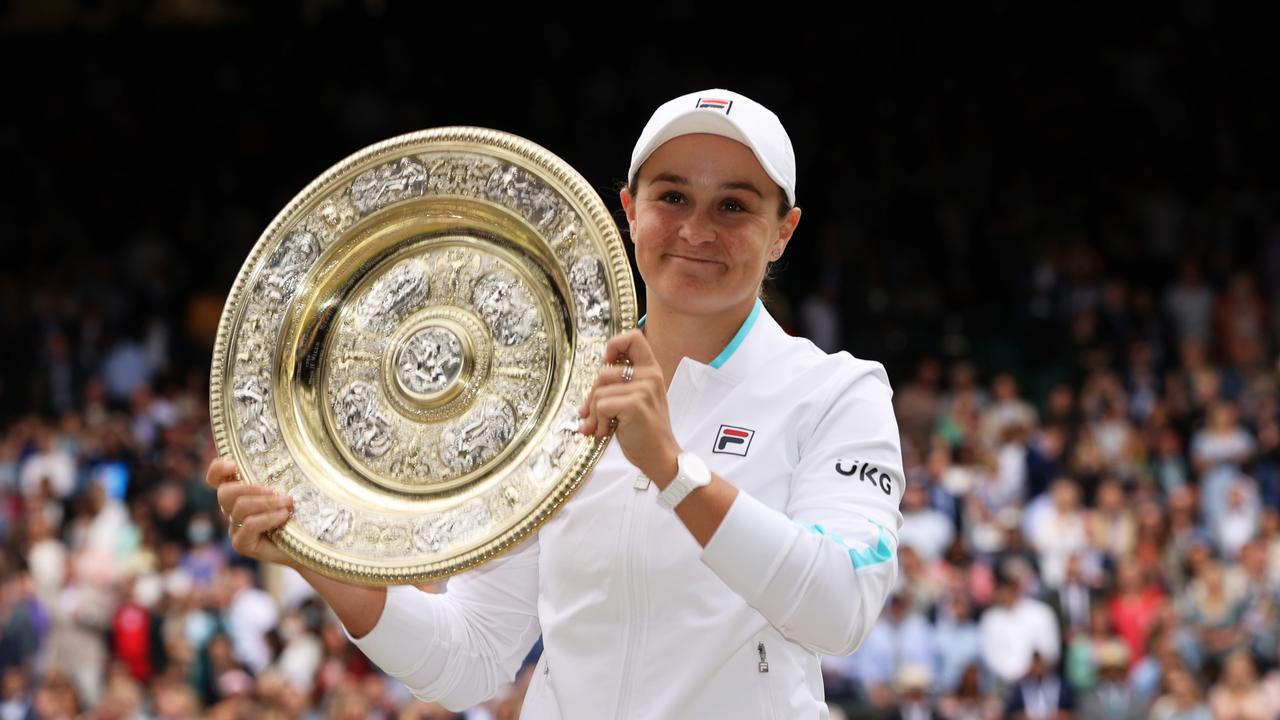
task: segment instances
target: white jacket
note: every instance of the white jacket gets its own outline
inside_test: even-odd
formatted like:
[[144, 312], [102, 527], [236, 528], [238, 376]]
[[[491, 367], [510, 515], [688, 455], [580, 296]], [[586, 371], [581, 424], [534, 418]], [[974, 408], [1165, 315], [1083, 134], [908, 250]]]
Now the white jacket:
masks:
[[758, 303], [728, 348], [709, 365], [683, 358], [667, 391], [673, 431], [684, 450], [696, 452], [711, 469], [741, 490], [708, 546], [701, 548], [675, 515], [656, 502], [657, 486], [638, 491], [632, 484], [638, 473], [613, 442], [577, 494], [537, 534], [504, 556], [451, 580], [444, 595], [427, 594], [410, 587], [390, 587], [384, 611], [373, 630], [353, 642], [387, 673], [402, 680], [416, 696], [459, 710], [485, 700], [511, 680], [541, 632], [545, 647], [528, 689], [521, 718], [539, 720], [553, 718], [827, 718], [819, 656], [853, 653], [869, 632], [894, 584], [903, 477], [899, 438], [887, 375], [879, 363], [823, 352], [806, 339], [790, 337]]

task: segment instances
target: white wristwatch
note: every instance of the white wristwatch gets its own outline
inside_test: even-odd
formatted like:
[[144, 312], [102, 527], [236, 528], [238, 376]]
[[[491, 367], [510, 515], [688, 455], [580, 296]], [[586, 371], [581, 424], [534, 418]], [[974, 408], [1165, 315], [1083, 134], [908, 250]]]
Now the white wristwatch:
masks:
[[710, 483], [711, 473], [700, 457], [693, 453], [685, 451], [679, 455], [677, 461], [677, 474], [670, 484], [659, 495], [659, 502], [667, 508], [672, 510], [694, 490]]

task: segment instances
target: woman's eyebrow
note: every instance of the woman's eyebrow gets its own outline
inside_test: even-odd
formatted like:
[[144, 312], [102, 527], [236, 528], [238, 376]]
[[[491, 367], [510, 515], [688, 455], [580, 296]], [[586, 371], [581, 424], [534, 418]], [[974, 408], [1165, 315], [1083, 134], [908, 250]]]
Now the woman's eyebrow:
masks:
[[650, 183], [667, 182], [683, 185], [688, 185], [689, 181], [684, 177], [669, 173], [660, 173], [653, 178]]
[[762, 198], [763, 198], [763, 192], [752, 183], [748, 181], [737, 181], [723, 184], [721, 187], [722, 190], [743, 190], [751, 192]]
[[[763, 193], [754, 183], [744, 180], [725, 183], [721, 186], [720, 190], [744, 190], [753, 193], [762, 198], [765, 197]], [[681, 185], [686, 185], [690, 184], [687, 178], [671, 173], [661, 173], [653, 177], [650, 183], [666, 182]]]

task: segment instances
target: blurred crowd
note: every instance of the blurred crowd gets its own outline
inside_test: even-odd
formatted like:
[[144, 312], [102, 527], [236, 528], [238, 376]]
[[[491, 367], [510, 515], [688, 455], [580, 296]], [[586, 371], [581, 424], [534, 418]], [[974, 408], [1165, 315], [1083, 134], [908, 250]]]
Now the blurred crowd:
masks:
[[[165, 371], [166, 363], [124, 339], [104, 348], [100, 364], [78, 366], [86, 372], [83, 384], [62, 385], [58, 365], [43, 362], [42, 378], [34, 378], [58, 412], [25, 414], [5, 425], [0, 436], [0, 534], [4, 544], [0, 564], [0, 718], [320, 718], [453, 718], [453, 714], [414, 700], [401, 685], [377, 672], [349, 643], [329, 611], [307, 592], [297, 592], [302, 580], [270, 573], [230, 551], [225, 522], [202, 476], [214, 454], [203, 373], [192, 371], [178, 378]], [[468, 717], [511, 717], [499, 698], [486, 713]], [[54, 334], [48, 347], [62, 347]]]
[[[902, 507], [900, 584], [866, 643], [853, 656], [823, 660], [829, 698], [835, 717], [1275, 718], [1280, 714], [1280, 405], [1275, 305], [1253, 268], [1213, 278], [1190, 256], [1164, 285], [1138, 290], [1106, 272], [1073, 275], [1054, 263], [1082, 261], [1079, 256], [1049, 258], [1037, 290], [1049, 301], [1045, 323], [1059, 328], [1072, 349], [1062, 354], [1056, 381], [1032, 396], [1016, 372], [989, 372], [967, 358], [923, 355], [910, 374], [894, 378], [907, 481]], [[0, 428], [0, 719], [73, 717], [459, 718], [414, 699], [349, 645], [335, 619], [291, 572], [259, 567], [230, 551], [224, 520], [202, 476], [215, 451], [209, 430], [206, 367], [177, 363], [181, 337], [196, 337], [219, 303], [194, 293], [179, 312], [108, 329], [80, 291], [53, 287], [32, 294], [28, 319], [41, 337], [38, 360], [20, 384], [32, 406]], [[497, 699], [464, 714], [468, 719], [515, 717], [526, 673]], [[105, 304], [138, 307], [126, 283]], [[809, 331], [802, 316], [787, 322]]]
[[1124, 279], [1100, 273], [1090, 285], [1075, 284], [1051, 261], [1044, 291], [1053, 300], [1046, 320], [1070, 340], [1059, 364], [1062, 379], [1030, 398], [1014, 373], [986, 374], [969, 362], [922, 358], [911, 377], [896, 382], [895, 405], [904, 443], [907, 485], [903, 499], [899, 586], [866, 644], [850, 658], [829, 658], [824, 665], [830, 691], [849, 717], [1034, 718], [1280, 718], [1280, 404], [1277, 393], [1276, 308], [1250, 268], [1208, 279], [1197, 259], [1187, 258], [1167, 284], [1135, 292]]

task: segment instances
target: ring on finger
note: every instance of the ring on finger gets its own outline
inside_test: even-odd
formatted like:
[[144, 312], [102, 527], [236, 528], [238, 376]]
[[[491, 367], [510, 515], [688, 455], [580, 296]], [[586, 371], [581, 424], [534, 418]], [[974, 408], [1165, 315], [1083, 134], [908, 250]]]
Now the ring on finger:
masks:
[[617, 417], [611, 417], [609, 424], [610, 430], [616, 430], [618, 425], [618, 421]]
[[244, 527], [244, 523], [242, 522], [238, 522], [233, 519], [232, 520], [232, 525], [237, 529], [243, 528]]
[[621, 377], [623, 382], [629, 382], [633, 379], [634, 373], [634, 366], [627, 364], [624, 368], [623, 372]]

